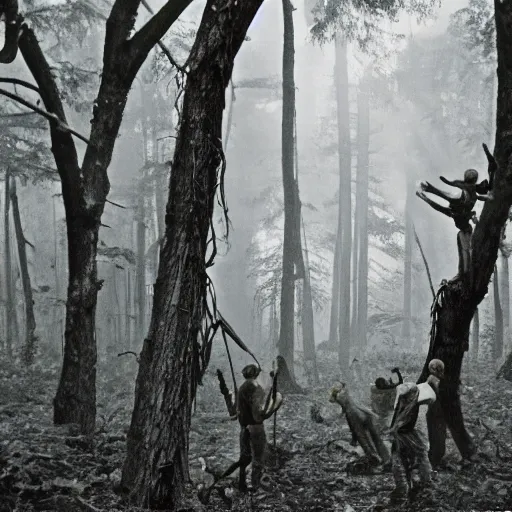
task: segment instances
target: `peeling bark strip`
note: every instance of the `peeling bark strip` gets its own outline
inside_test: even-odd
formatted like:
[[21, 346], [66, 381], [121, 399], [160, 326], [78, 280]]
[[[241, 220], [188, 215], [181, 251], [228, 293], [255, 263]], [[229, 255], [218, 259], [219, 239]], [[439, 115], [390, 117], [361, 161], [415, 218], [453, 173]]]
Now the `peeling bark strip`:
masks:
[[[17, 38], [19, 49], [36, 82], [46, 111], [56, 118], [50, 120], [52, 150], [61, 180], [67, 225], [69, 272], [69, 281], [66, 314], [65, 345], [62, 373], [54, 403], [54, 420], [56, 424], [79, 423], [82, 433], [94, 432], [96, 411], [96, 346], [94, 332], [97, 295], [102, 283], [98, 281], [96, 261], [98, 233], [109, 186], [107, 173], [129, 91], [137, 72], [149, 53], [192, 0], [180, 0], [166, 3], [142, 28], [131, 37], [141, 0], [116, 0], [106, 23], [106, 30], [102, 78], [94, 109], [90, 136], [82, 165], [79, 165], [76, 147], [70, 131], [59, 129], [67, 123], [59, 91], [49, 65], [32, 30], [18, 11], [17, 0], [6, 0], [0, 10], [6, 15], [7, 33], [6, 49], [0, 52], [0, 62], [11, 62], [16, 54], [13, 41]], [[11, 38], [12, 27], [16, 27], [15, 38]]]
[[493, 193], [494, 199], [486, 201], [472, 237], [471, 277], [447, 284], [437, 323], [437, 331], [431, 352], [418, 382], [424, 382], [428, 375], [428, 362], [434, 358], [442, 359], [445, 364], [445, 379], [441, 381], [439, 400], [442, 416], [428, 418], [432, 463], [437, 464], [445, 453], [446, 427], [449, 428], [460, 452], [463, 457], [470, 457], [474, 452], [474, 445], [465, 427], [458, 390], [460, 373], [464, 352], [468, 348], [469, 326], [478, 305], [484, 298], [496, 263], [502, 228], [507, 219], [512, 200], [512, 103], [512, 11], [512, 0], [501, 1], [495, 0], [495, 14], [498, 62], [497, 74], [498, 79], [497, 127], [494, 154], [497, 164]]
[[197, 386], [198, 334], [204, 314], [204, 301], [206, 294], [206, 261], [207, 237], [213, 213], [218, 168], [222, 160], [222, 121], [225, 93], [232, 71], [234, 59], [245, 37], [248, 28], [263, 0], [228, 1], [224, 0], [208, 0], [187, 65], [188, 70], [181, 119], [173, 162], [166, 216], [165, 238], [161, 250], [149, 333], [142, 350], [135, 392], [135, 404], [127, 442], [127, 456], [123, 469], [122, 485], [138, 505], [175, 510], [188, 477], [188, 452], [191, 409]]

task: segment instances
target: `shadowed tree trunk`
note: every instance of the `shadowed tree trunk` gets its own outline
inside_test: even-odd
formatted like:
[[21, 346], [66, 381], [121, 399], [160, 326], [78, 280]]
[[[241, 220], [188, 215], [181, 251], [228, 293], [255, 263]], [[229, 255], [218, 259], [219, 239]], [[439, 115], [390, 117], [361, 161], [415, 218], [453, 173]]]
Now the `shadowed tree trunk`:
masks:
[[448, 427], [461, 454], [465, 458], [471, 457], [475, 450], [474, 444], [465, 427], [459, 394], [460, 371], [464, 354], [468, 347], [469, 326], [478, 305], [487, 293], [489, 281], [493, 273], [498, 254], [502, 228], [507, 219], [512, 200], [512, 161], [509, 157], [512, 153], [512, 97], [510, 93], [512, 89], [512, 1], [507, 0], [502, 2], [495, 1], [495, 16], [497, 43], [498, 65], [497, 70], [498, 82], [496, 138], [494, 151], [497, 167], [494, 185], [494, 199], [485, 202], [479, 221], [475, 228], [472, 238], [472, 255], [470, 273], [462, 279], [447, 284], [441, 306], [438, 311], [437, 327], [432, 347], [419, 380], [424, 382], [428, 375], [428, 361], [433, 358], [439, 358], [445, 362], [445, 378], [441, 381], [439, 393], [438, 411], [434, 417], [427, 418], [431, 444], [431, 458], [434, 465], [438, 463], [445, 453], [446, 427]]
[[371, 70], [367, 70], [361, 82], [358, 97], [358, 149], [357, 172], [357, 181], [359, 188], [359, 193], [357, 197], [359, 216], [358, 224], [359, 230], [358, 240], [359, 244], [358, 259], [358, 276], [357, 283], [358, 287], [357, 300], [357, 334], [358, 344], [364, 351], [367, 341], [368, 282], [368, 200], [369, 178], [369, 148], [370, 126], [369, 93], [369, 87], [368, 80], [371, 75]]
[[297, 185], [294, 174], [294, 139], [295, 105], [294, 56], [294, 43], [293, 6], [290, 0], [283, 0], [284, 35], [283, 52], [283, 90], [282, 125], [282, 169], [284, 200], [284, 227], [282, 273], [280, 308], [280, 332], [278, 344], [278, 353], [284, 360], [284, 364], [288, 366], [288, 371], [281, 376], [280, 381], [281, 389], [292, 393], [297, 386], [294, 375], [294, 350], [295, 330], [294, 326], [296, 265], [302, 255], [298, 253], [300, 249], [300, 218], [298, 223], [297, 215], [299, 211]]
[[12, 276], [12, 267], [10, 240], [10, 220], [9, 216], [10, 206], [10, 196], [11, 174], [8, 166], [5, 172], [5, 185], [4, 208], [4, 237], [5, 259], [4, 264], [6, 296], [6, 304], [5, 308], [6, 322], [6, 351], [9, 358], [13, 356], [13, 338], [14, 330], [13, 326], [15, 305], [14, 304], [14, 294]]
[[493, 349], [493, 357], [495, 362], [499, 360], [503, 355], [503, 337], [504, 329], [503, 314], [499, 291], [499, 276], [497, 266], [496, 264], [494, 269], [493, 288], [494, 315], [495, 321], [495, 337]]
[[207, 280], [206, 267], [207, 238], [212, 218], [218, 176], [217, 171], [222, 162], [222, 120], [225, 103], [225, 91], [232, 73], [234, 59], [245, 37], [248, 28], [263, 0], [227, 3], [223, 0], [208, 0], [187, 64], [188, 70], [179, 130], [174, 154], [166, 216], [166, 231], [160, 254], [149, 333], [142, 350], [136, 384], [134, 409], [127, 439], [127, 456], [123, 467], [122, 486], [130, 492], [133, 499], [140, 506], [176, 510], [185, 485], [189, 479], [188, 456], [191, 409], [198, 381], [208, 361], [202, 359], [198, 342], [199, 329], [204, 318]]
[[36, 324], [34, 312], [34, 304], [26, 250], [26, 240], [23, 232], [16, 188], [16, 179], [12, 178], [10, 186], [10, 195], [13, 211], [13, 217], [17, 243], [21, 276], [24, 295], [25, 307], [25, 341], [22, 352], [22, 359], [25, 365], [31, 365], [34, 360], [37, 338], [35, 334]]
[[347, 374], [349, 362], [351, 337], [350, 328], [351, 270], [350, 266], [351, 260], [352, 223], [351, 212], [351, 158], [350, 135], [350, 119], [348, 91], [347, 47], [345, 41], [341, 35], [337, 35], [335, 41], [335, 76], [337, 107], [338, 137], [338, 150], [340, 181], [339, 186], [339, 211], [338, 232], [341, 231], [340, 244], [341, 242], [340, 272], [339, 335], [338, 358], [339, 364], [344, 373]]

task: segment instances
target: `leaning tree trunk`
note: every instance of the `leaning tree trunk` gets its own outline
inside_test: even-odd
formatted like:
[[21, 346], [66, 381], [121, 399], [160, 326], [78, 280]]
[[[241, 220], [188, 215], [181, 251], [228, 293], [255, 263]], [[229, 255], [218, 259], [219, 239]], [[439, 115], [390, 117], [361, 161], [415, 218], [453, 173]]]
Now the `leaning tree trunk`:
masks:
[[13, 177], [10, 189], [10, 195], [13, 211], [13, 217], [17, 243], [21, 276], [25, 303], [25, 320], [26, 324], [25, 331], [25, 343], [22, 352], [22, 359], [25, 365], [29, 366], [33, 363], [36, 347], [37, 338], [35, 334], [36, 324], [34, 312], [34, 304], [26, 250], [26, 242], [22, 227], [17, 194], [16, 189], [16, 179]]
[[200, 373], [205, 370], [198, 352], [198, 334], [205, 313], [207, 237], [212, 220], [218, 168], [222, 161], [222, 120], [225, 103], [225, 91], [232, 73], [234, 59], [245, 37], [248, 28], [263, 0], [249, 0], [227, 4], [222, 0], [208, 0], [187, 64], [188, 71], [179, 131], [173, 161], [166, 218], [166, 232], [160, 254], [149, 333], [142, 350], [135, 392], [135, 404], [127, 440], [127, 456], [123, 467], [122, 486], [128, 490], [139, 506], [176, 510], [185, 485], [189, 478], [188, 463], [189, 434], [192, 406]]
[[359, 217], [358, 221], [359, 229], [358, 279], [357, 283], [358, 289], [357, 298], [358, 302], [357, 309], [357, 326], [358, 344], [362, 349], [366, 348], [367, 340], [368, 285], [368, 202], [369, 180], [369, 148], [370, 126], [369, 93], [368, 79], [371, 72], [367, 71], [362, 80], [358, 96], [358, 142], [357, 181], [359, 188], [359, 193], [357, 198]]
[[495, 362], [501, 359], [503, 355], [503, 341], [504, 327], [503, 314], [499, 290], [499, 274], [496, 264], [494, 269], [493, 288], [494, 315], [495, 319], [495, 337], [493, 349], [493, 358]]
[[347, 46], [342, 36], [337, 35], [335, 42], [335, 76], [337, 107], [339, 171], [340, 176], [339, 187], [339, 218], [338, 231], [341, 227], [340, 289], [339, 316], [339, 334], [338, 361], [343, 372], [347, 375], [349, 363], [351, 335], [350, 331], [351, 273], [350, 263], [351, 259], [352, 223], [351, 214], [351, 157], [350, 134], [350, 119], [348, 89]]
[[445, 452], [446, 426], [450, 429], [453, 438], [462, 456], [467, 459], [475, 452], [474, 443], [465, 428], [459, 393], [460, 374], [464, 353], [468, 347], [469, 327], [477, 306], [484, 298], [488, 290], [488, 286], [497, 259], [502, 227], [506, 222], [512, 201], [512, 163], [510, 156], [512, 149], [512, 49], [512, 1], [507, 0], [502, 2], [495, 2], [495, 14], [498, 62], [497, 70], [498, 82], [496, 139], [494, 151], [497, 167], [494, 185], [494, 198], [485, 202], [480, 218], [472, 237], [472, 255], [470, 273], [462, 279], [446, 284], [443, 299], [438, 311], [437, 327], [432, 347], [419, 380], [424, 382], [428, 375], [428, 364], [430, 359], [439, 358], [445, 362], [445, 377], [440, 384], [438, 413], [427, 421], [431, 438], [431, 453], [435, 455], [434, 463], [439, 462]]
[[301, 244], [296, 242], [301, 233], [297, 229], [297, 201], [296, 181], [294, 174], [294, 131], [295, 107], [294, 54], [294, 43], [293, 6], [290, 0], [283, 0], [284, 33], [283, 56], [283, 96], [282, 119], [282, 167], [284, 202], [284, 227], [282, 273], [280, 308], [280, 332], [278, 344], [278, 352], [288, 367], [286, 375], [290, 377], [290, 382], [283, 375], [280, 380], [281, 389], [292, 391], [297, 386], [294, 379], [294, 348], [295, 330], [294, 326], [295, 298], [295, 264], [301, 255], [297, 253]]
[[5, 274], [6, 302], [5, 310], [6, 320], [6, 351], [9, 358], [11, 358], [13, 354], [13, 315], [15, 311], [12, 275], [12, 266], [10, 242], [10, 218], [9, 214], [10, 208], [10, 192], [11, 176], [9, 167], [7, 167], [5, 174], [5, 192], [4, 215], [4, 243], [5, 253], [4, 270]]

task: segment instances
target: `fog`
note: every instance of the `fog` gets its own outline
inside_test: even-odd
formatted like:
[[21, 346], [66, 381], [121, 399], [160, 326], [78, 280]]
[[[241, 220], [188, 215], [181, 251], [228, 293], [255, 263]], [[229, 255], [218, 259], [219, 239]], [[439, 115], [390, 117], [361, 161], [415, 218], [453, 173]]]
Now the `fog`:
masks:
[[[383, 22], [382, 29], [405, 36], [398, 42], [381, 40], [372, 54], [364, 54], [353, 41], [348, 46], [353, 167], [353, 210], [356, 175], [357, 84], [370, 63], [375, 71], [370, 110], [370, 203], [376, 217], [395, 221], [403, 230], [408, 178], [416, 190], [423, 179], [441, 186], [438, 177], [461, 178], [465, 169], [473, 167], [486, 177], [485, 157], [479, 145], [482, 141], [493, 147], [490, 126], [480, 126], [480, 118], [468, 122], [476, 143], [471, 149], [461, 140], [456, 109], [449, 113], [441, 102], [442, 88], [454, 85], [448, 75], [440, 78], [435, 73], [461, 58], [456, 42], [445, 43], [452, 14], [468, 4], [461, 0], [443, 1], [434, 18], [421, 22], [403, 13], [397, 23]], [[254, 345], [269, 341], [269, 308], [258, 312], [257, 301], [268, 301], [268, 275], [254, 261], [280, 251], [282, 237], [281, 110], [282, 37], [283, 27], [280, 1], [268, 0], [261, 8], [236, 59], [233, 74], [235, 101], [227, 89], [224, 131], [230, 134], [226, 150], [226, 192], [232, 226], [227, 244], [219, 239], [216, 263], [209, 271], [216, 288], [219, 308], [243, 339]], [[336, 145], [336, 112], [334, 88], [334, 44], [312, 41], [302, 1], [296, 1], [294, 17], [298, 173], [303, 219], [316, 296], [315, 337], [317, 345], [328, 337], [339, 175]], [[145, 155], [156, 155], [159, 161], [171, 160], [178, 116], [174, 110], [176, 90], [174, 79], [159, 51], [155, 50], [133, 85], [109, 171], [111, 187], [100, 233], [100, 246], [136, 250], [136, 225], [138, 188]], [[36, 294], [35, 302], [41, 345], [61, 353], [66, 285], [66, 258], [64, 216], [60, 187], [54, 172], [54, 181], [23, 179], [18, 191], [25, 235], [35, 248], [29, 255], [33, 287], [51, 286], [51, 294]], [[106, 282], [99, 296], [97, 332], [102, 357], [114, 342], [114, 352], [141, 346], [142, 339], [134, 339], [134, 324], [125, 320], [134, 314], [133, 296], [128, 307], [120, 296], [134, 292], [135, 266], [121, 257], [113, 258], [99, 256], [99, 273]], [[396, 232], [385, 243], [371, 233], [369, 252], [369, 318], [374, 312], [400, 313], [403, 306], [403, 234]], [[456, 227], [413, 195], [410, 214], [428, 260], [435, 286], [457, 274]], [[417, 245], [413, 245], [413, 316], [416, 320], [411, 340], [398, 340], [408, 348], [427, 344], [431, 296], [427, 278]], [[103, 31], [95, 27], [88, 32], [83, 48], [65, 52], [67, 61], [74, 55], [89, 71], [90, 88], [69, 100], [91, 106], [99, 80]], [[184, 63], [203, 4], [195, 1], [164, 40], [177, 62]], [[146, 252], [158, 240], [158, 224], [154, 197], [145, 196]], [[147, 293], [145, 330], [151, 315], [151, 286], [156, 278], [155, 245], [151, 254], [146, 254], [145, 282]], [[68, 109], [70, 122], [79, 132], [88, 133], [90, 108]], [[154, 133], [144, 145], [140, 116], [141, 107]], [[218, 208], [215, 214], [217, 236], [226, 231]], [[19, 275], [16, 279], [18, 308], [21, 316], [23, 300]], [[488, 297], [482, 307], [484, 315], [491, 316], [492, 302]], [[15, 64], [20, 76], [28, 74], [19, 56]], [[394, 257], [382, 247], [389, 242], [399, 251]], [[48, 134], [42, 131], [41, 140], [50, 147]], [[256, 81], [264, 82], [265, 88], [254, 87]], [[155, 10], [165, 3], [152, 1]], [[493, 96], [492, 84], [484, 93]], [[43, 46], [51, 47], [51, 35]], [[79, 152], [83, 154], [84, 146], [78, 141]], [[148, 14], [136, 21], [139, 27]], [[297, 349], [302, 347], [297, 334]], [[476, 89], [467, 96], [480, 94]]]

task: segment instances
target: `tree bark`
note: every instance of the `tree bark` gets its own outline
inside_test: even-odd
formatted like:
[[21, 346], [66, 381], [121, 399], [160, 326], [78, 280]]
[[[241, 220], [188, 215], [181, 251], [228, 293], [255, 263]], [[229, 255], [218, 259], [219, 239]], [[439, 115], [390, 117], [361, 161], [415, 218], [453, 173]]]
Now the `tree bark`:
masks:
[[497, 265], [495, 265], [494, 273], [493, 286], [494, 311], [495, 321], [495, 340], [493, 348], [493, 356], [496, 363], [503, 355], [503, 346], [504, 322], [499, 290], [499, 275]]
[[280, 332], [278, 344], [278, 354], [284, 358], [288, 367], [291, 381], [287, 382], [284, 378], [280, 379], [280, 383], [283, 389], [296, 387], [294, 379], [294, 351], [295, 329], [294, 323], [295, 301], [295, 264], [300, 256], [297, 252], [301, 244], [296, 242], [301, 231], [297, 232], [297, 200], [296, 181], [294, 175], [294, 131], [295, 109], [294, 49], [293, 7], [290, 0], [283, 0], [284, 37], [283, 50], [283, 95], [282, 128], [282, 169], [284, 200], [284, 230], [281, 293], [280, 304]]
[[350, 333], [351, 271], [350, 265], [351, 261], [352, 221], [351, 202], [351, 158], [350, 135], [350, 119], [348, 89], [347, 46], [345, 40], [338, 34], [335, 40], [335, 76], [337, 107], [338, 133], [338, 148], [340, 180], [339, 185], [339, 220], [338, 231], [341, 227], [340, 290], [339, 315], [339, 333], [338, 362], [345, 375], [348, 371], [350, 353], [351, 331]]
[[13, 178], [10, 185], [10, 195], [13, 211], [13, 217], [17, 243], [21, 276], [25, 303], [25, 343], [22, 352], [22, 359], [25, 365], [29, 366], [33, 363], [35, 354], [37, 339], [35, 334], [36, 324], [34, 312], [34, 304], [26, 250], [26, 242], [22, 227], [16, 188], [16, 179]]
[[6, 305], [5, 309], [6, 319], [6, 351], [9, 358], [13, 357], [13, 323], [15, 307], [14, 300], [14, 294], [12, 276], [12, 266], [10, 240], [10, 219], [9, 215], [10, 207], [10, 196], [11, 174], [8, 166], [5, 172], [5, 186], [4, 209], [4, 236], [5, 258], [4, 267], [5, 271]]
[[160, 255], [149, 334], [143, 345], [136, 384], [134, 409], [127, 441], [127, 456], [123, 467], [122, 486], [129, 490], [134, 501], [140, 506], [176, 510], [185, 485], [189, 478], [188, 465], [188, 439], [192, 407], [198, 380], [208, 361], [201, 361], [198, 345], [198, 334], [205, 314], [207, 236], [211, 225], [217, 181], [217, 170], [222, 161], [222, 118], [225, 105], [225, 91], [232, 73], [234, 59], [245, 37], [248, 28], [263, 0], [247, 0], [233, 4], [217, 0], [208, 0], [187, 64], [188, 71], [179, 131], [174, 155], [166, 217], [166, 231]]
[[496, 263], [501, 236], [501, 230], [507, 219], [512, 200], [512, 163], [510, 156], [512, 149], [512, 97], [510, 93], [512, 89], [512, 1], [495, 2], [495, 15], [498, 63], [497, 71], [498, 83], [496, 137], [494, 154], [497, 164], [493, 193], [494, 199], [486, 201], [472, 237], [472, 256], [470, 276], [447, 284], [437, 322], [437, 331], [419, 381], [425, 381], [428, 375], [428, 361], [433, 358], [439, 358], [445, 362], [445, 377], [441, 382], [439, 392], [440, 416], [429, 419], [428, 424], [431, 435], [431, 458], [437, 464], [445, 453], [445, 442], [444, 425], [448, 426], [461, 454], [465, 458], [471, 457], [475, 450], [473, 442], [465, 428], [459, 394], [460, 372], [464, 353], [468, 347], [469, 326], [478, 305], [483, 299], [488, 290], [488, 285]]
[[358, 289], [357, 298], [358, 302], [357, 311], [357, 337], [359, 346], [364, 350], [367, 343], [368, 283], [368, 201], [369, 179], [369, 147], [370, 129], [369, 86], [368, 81], [371, 71], [367, 70], [361, 82], [358, 97], [358, 149], [357, 172], [357, 182], [359, 189], [359, 193], [357, 197], [359, 217], [359, 229], [358, 278], [357, 283]]

